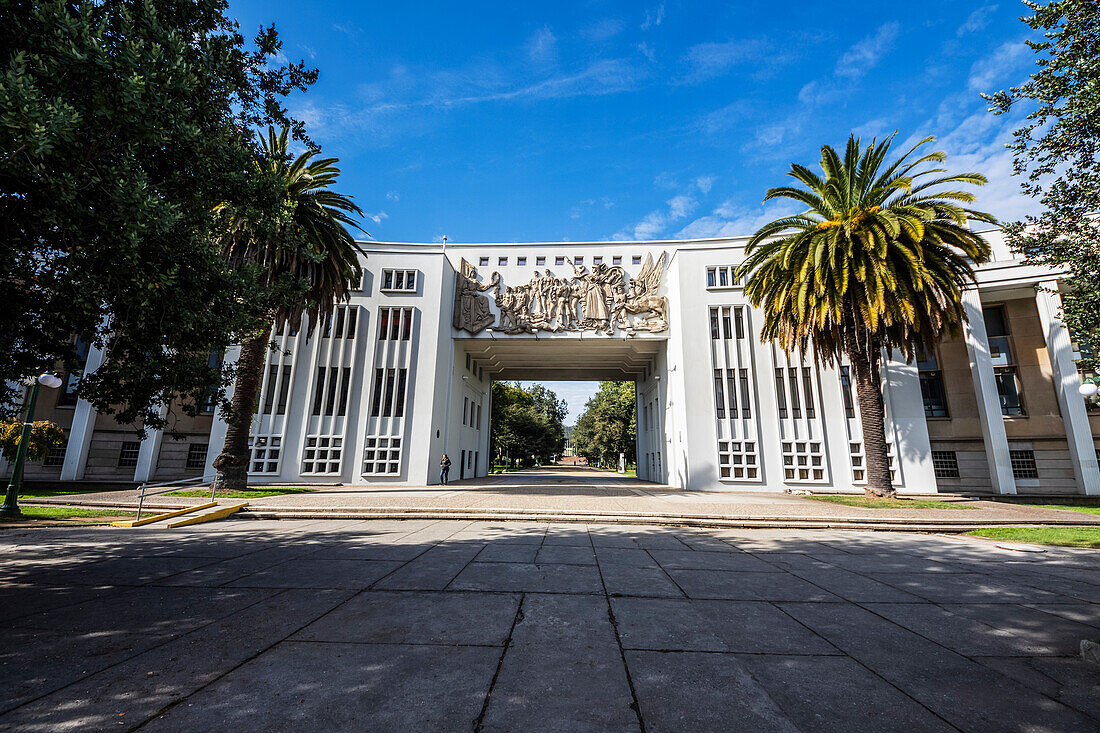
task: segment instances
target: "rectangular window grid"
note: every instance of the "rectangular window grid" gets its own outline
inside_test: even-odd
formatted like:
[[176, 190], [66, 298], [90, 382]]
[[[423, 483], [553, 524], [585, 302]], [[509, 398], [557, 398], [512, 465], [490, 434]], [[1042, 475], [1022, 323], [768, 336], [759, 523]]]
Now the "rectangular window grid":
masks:
[[782, 443], [784, 478], [786, 482], [825, 482], [824, 457], [821, 442], [811, 441], [791, 441]]
[[281, 453], [282, 436], [255, 436], [251, 442], [251, 473], [278, 473]]
[[188, 445], [188, 451], [185, 466], [187, 470], [201, 470], [205, 468], [208, 451], [208, 444], [204, 443], [192, 443]]
[[934, 474], [936, 478], [959, 478], [960, 476], [956, 451], [938, 451], [932, 450], [931, 454], [934, 470]]
[[1010, 462], [1013, 472], [1014, 478], [1019, 479], [1037, 479], [1038, 475], [1037, 466], [1033, 450], [1009, 450]]
[[401, 449], [402, 438], [397, 437], [371, 436], [366, 438], [362, 470], [362, 475], [396, 475], [400, 472]]
[[136, 467], [138, 462], [138, 457], [141, 443], [136, 441], [128, 441], [122, 443], [119, 453], [117, 467]]
[[382, 269], [382, 284], [380, 290], [384, 292], [415, 292], [417, 281], [417, 270]]
[[307, 437], [302, 459], [302, 474], [338, 474], [340, 471], [343, 437], [334, 435], [309, 435]]
[[51, 448], [49, 452], [43, 461], [43, 467], [59, 467], [63, 466], [67, 445], [68, 436], [66, 435], [61, 445]]
[[411, 333], [413, 317], [413, 308], [394, 308], [384, 307], [379, 309], [378, 340], [398, 340], [407, 341], [411, 339]]
[[757, 461], [756, 445], [754, 441], [718, 441], [719, 479], [748, 480], [757, 480], [759, 476]]
[[[866, 472], [864, 461], [863, 447], [861, 442], [849, 442], [850, 458], [853, 474], [853, 481], [858, 482], [862, 482], [866, 481]], [[888, 441], [887, 446], [888, 458], [891, 480], [896, 480], [896, 471], [893, 444]]]
[[734, 288], [741, 287], [742, 283], [737, 277], [737, 266], [710, 266], [706, 268], [706, 288], [711, 289]]

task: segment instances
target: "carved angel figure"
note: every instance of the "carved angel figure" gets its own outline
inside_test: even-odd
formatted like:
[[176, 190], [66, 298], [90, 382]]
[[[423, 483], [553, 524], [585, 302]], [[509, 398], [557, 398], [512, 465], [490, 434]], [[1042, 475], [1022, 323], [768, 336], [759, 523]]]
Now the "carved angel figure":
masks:
[[613, 321], [622, 328], [632, 328], [626, 314], [647, 314], [633, 327], [655, 333], [666, 330], [668, 326], [667, 316], [668, 306], [668, 298], [657, 294], [666, 264], [666, 253], [663, 252], [655, 264], [651, 254], [647, 253], [642, 269], [631, 281], [625, 299], [615, 303], [613, 317]]

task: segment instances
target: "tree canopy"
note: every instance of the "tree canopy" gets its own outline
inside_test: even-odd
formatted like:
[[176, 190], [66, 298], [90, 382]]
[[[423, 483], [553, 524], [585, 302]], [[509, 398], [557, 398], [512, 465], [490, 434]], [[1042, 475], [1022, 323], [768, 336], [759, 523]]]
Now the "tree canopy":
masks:
[[1092, 357], [1093, 366], [1100, 366], [1100, 272], [1100, 168], [1097, 142], [1100, 138], [1100, 5], [1093, 0], [1055, 0], [1046, 4], [1024, 0], [1032, 14], [1021, 19], [1044, 36], [1042, 41], [1025, 41], [1035, 53], [1036, 70], [1022, 86], [984, 96], [995, 114], [1005, 114], [1019, 105], [1031, 109], [1024, 124], [1015, 132], [1013, 144], [1015, 173], [1024, 177], [1023, 190], [1042, 204], [1042, 212], [1006, 226], [1010, 243], [1035, 263], [1069, 268], [1070, 274], [1066, 281], [1073, 291], [1063, 296], [1066, 322], [1074, 336]]
[[533, 458], [541, 463], [548, 462], [561, 454], [564, 448], [564, 421], [568, 412], [567, 403], [552, 391], [538, 384], [525, 388], [520, 383], [494, 382], [492, 386], [491, 427], [491, 452], [494, 457], [518, 459], [526, 464]]
[[[261, 28], [249, 44], [228, 17], [226, 0], [77, 0], [5, 1], [0, 4], [0, 209], [5, 245], [0, 255], [0, 284], [7, 298], [0, 315], [0, 386], [63, 361], [69, 369], [82, 367], [73, 339], [79, 337], [104, 349], [105, 361], [78, 389], [99, 412], [114, 413], [119, 421], [161, 425], [160, 406], [181, 398], [189, 410], [211, 384], [226, 384], [230, 375], [211, 365], [209, 354], [223, 351], [255, 322], [255, 283], [247, 271], [228, 268], [216, 240], [215, 206], [223, 201], [252, 198], [256, 183], [249, 174], [256, 146], [251, 130], [270, 121], [291, 125], [304, 140], [301, 124], [290, 119], [282, 101], [293, 90], [305, 90], [317, 76], [302, 64], [276, 64], [282, 44], [274, 28]], [[15, 401], [10, 388], [1, 386], [0, 404]]]
[[636, 462], [636, 414], [635, 385], [631, 382], [603, 381], [600, 385], [599, 391], [589, 400], [572, 433], [574, 452], [587, 458], [590, 463], [617, 464], [620, 453], [625, 453], [628, 462]]

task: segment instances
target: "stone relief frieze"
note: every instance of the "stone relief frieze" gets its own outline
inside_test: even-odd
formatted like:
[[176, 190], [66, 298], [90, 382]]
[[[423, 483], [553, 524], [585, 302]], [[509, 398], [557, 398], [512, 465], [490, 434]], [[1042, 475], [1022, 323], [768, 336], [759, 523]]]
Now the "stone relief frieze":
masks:
[[[657, 294], [667, 261], [663, 251], [656, 262], [647, 254], [641, 271], [631, 279], [621, 266], [608, 266], [600, 262], [589, 269], [572, 265], [572, 276], [558, 277], [550, 269], [536, 270], [530, 281], [524, 284], [504, 285], [499, 272], [494, 272], [488, 284], [480, 282], [475, 266], [463, 259], [457, 277], [453, 323], [455, 328], [475, 335], [488, 327], [507, 334], [573, 331], [593, 331], [610, 335], [618, 329], [628, 333], [643, 331], [658, 333], [668, 329], [668, 298]], [[489, 296], [482, 294], [491, 290], [500, 317], [492, 315]]]

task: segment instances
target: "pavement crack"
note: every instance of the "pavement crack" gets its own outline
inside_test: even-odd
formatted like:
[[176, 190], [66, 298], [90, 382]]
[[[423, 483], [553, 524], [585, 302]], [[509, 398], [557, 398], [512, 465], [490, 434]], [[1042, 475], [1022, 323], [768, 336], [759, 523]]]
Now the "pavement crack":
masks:
[[514, 631], [518, 623], [524, 620], [523, 605], [527, 594], [521, 594], [519, 603], [506, 638], [492, 678], [481, 709], [477, 718], [473, 721], [472, 728], [475, 733], [479, 733], [483, 730], [484, 720], [490, 704], [492, 695], [498, 680], [508, 650], [511, 646]]

